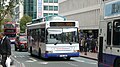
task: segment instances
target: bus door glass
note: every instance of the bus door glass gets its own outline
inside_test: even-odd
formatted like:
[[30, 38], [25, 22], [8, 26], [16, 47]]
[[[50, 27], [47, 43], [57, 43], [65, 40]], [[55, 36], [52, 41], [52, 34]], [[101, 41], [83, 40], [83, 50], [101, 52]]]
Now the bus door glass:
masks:
[[120, 20], [115, 20], [113, 23], [113, 45], [120, 45]]

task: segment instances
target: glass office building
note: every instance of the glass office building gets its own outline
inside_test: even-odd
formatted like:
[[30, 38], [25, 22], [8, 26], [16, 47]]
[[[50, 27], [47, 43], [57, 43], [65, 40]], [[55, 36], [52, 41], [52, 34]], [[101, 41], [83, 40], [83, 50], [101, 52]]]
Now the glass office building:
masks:
[[28, 15], [32, 17], [34, 20], [37, 16], [36, 17], [37, 14], [37, 3], [36, 5], [37, 1], [38, 0], [24, 0], [24, 14]]
[[34, 19], [45, 16], [50, 15], [58, 15], [58, 0], [24, 0], [24, 14], [26, 14], [32, 17], [32, 19]]

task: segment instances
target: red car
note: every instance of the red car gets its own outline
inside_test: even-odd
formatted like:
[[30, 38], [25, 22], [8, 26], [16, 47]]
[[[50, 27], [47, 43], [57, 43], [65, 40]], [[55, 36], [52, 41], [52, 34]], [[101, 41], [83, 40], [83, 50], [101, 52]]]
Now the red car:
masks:
[[15, 50], [16, 52], [18, 48], [20, 52], [21, 50], [22, 52], [22, 49], [28, 50], [27, 40], [27, 36], [18, 36], [20, 37], [16, 37], [15, 43], [16, 41], [15, 46]]

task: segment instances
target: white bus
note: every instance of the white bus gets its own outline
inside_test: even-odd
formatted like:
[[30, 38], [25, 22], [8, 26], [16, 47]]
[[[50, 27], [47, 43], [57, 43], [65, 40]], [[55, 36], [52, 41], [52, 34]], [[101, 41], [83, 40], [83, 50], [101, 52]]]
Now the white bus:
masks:
[[66, 19], [60, 16], [51, 16], [49, 17], [43, 18], [41, 22], [41, 19], [37, 19], [33, 21], [34, 22], [28, 25], [27, 26], [28, 42], [29, 47], [30, 51], [31, 56], [32, 55], [36, 55], [40, 57], [46, 58], [57, 57], [61, 57], [65, 58], [69, 60], [71, 56], [72, 57], [78, 57], [79, 55], [79, 44], [78, 29], [79, 25], [77, 21], [72, 21], [64, 20]]
[[103, 6], [103, 8], [101, 14], [102, 12], [104, 16], [102, 18], [104, 19], [101, 19], [100, 23], [99, 38], [99, 48], [98, 63], [98, 67], [120, 67], [120, 0], [115, 0], [111, 1], [106, 1], [102, 4]]

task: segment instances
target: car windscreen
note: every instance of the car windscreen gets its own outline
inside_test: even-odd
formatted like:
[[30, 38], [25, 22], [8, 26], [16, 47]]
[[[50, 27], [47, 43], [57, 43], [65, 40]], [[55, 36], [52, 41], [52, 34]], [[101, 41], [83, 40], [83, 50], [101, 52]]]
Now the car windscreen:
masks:
[[20, 37], [19, 40], [22, 41], [27, 41], [27, 36], [23, 36], [25, 37]]

